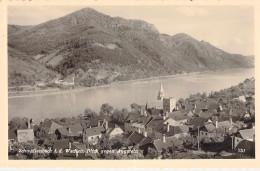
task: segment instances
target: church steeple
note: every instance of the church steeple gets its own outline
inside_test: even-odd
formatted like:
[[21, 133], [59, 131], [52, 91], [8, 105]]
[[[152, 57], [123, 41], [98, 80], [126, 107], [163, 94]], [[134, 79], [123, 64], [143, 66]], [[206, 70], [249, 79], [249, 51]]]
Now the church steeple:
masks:
[[162, 100], [164, 96], [164, 92], [162, 84], [160, 85], [160, 89], [158, 93], [157, 100]]

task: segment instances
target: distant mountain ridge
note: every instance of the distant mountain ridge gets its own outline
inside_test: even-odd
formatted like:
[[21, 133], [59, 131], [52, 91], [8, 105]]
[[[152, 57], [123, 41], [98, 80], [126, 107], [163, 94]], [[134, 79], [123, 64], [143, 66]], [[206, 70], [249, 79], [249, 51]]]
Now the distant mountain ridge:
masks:
[[[26, 58], [36, 61], [45, 67], [47, 71], [63, 77], [76, 76], [76, 82], [82, 85], [89, 86], [108, 83], [113, 81], [117, 81], [158, 76], [199, 71], [224, 69], [231, 68], [246, 68], [254, 66], [254, 58], [241, 55], [231, 54], [219, 49], [204, 41], [199, 41], [183, 33], [171, 36], [165, 34], [161, 34], [152, 24], [139, 20], [129, 20], [118, 17], [111, 17], [90, 8], [85, 8], [60, 18], [48, 21], [38, 25], [32, 26], [20, 26], [8, 25], [8, 46], [13, 50], [18, 51], [26, 56]], [[47, 75], [43, 76], [36, 75], [37, 78], [46, 80]]]

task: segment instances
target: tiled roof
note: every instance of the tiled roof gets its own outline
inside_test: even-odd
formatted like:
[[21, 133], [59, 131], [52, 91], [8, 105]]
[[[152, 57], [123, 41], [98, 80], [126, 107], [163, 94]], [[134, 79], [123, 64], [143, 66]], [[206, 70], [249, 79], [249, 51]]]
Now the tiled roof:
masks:
[[185, 114], [180, 111], [174, 111], [176, 112], [172, 112], [168, 114], [168, 117], [172, 118], [172, 119], [177, 121], [180, 120], [188, 119], [189, 117]]
[[137, 144], [144, 138], [144, 136], [136, 132], [133, 132], [128, 138], [132, 143]]
[[255, 134], [255, 129], [246, 129], [242, 130], [239, 130], [239, 132], [243, 139], [253, 139], [253, 138]]
[[148, 128], [156, 128], [161, 125], [166, 121], [162, 119], [164, 118], [161, 116], [157, 116], [151, 120], [146, 126]]
[[104, 132], [105, 130], [103, 126], [98, 126], [100, 127], [95, 127], [87, 128], [85, 132], [85, 135], [88, 136], [92, 136], [102, 134], [103, 130]]
[[216, 129], [215, 125], [211, 123], [207, 124], [206, 123], [205, 127], [207, 131], [207, 132], [211, 132]]
[[133, 132], [128, 138], [130, 142], [134, 143], [135, 145], [138, 144], [140, 145], [138, 146], [142, 146], [147, 144], [151, 142], [152, 141], [151, 139], [144, 136], [136, 132]]
[[79, 123], [74, 125], [69, 125], [68, 130], [69, 128], [69, 137], [70, 135], [73, 136], [78, 136], [82, 133], [83, 129], [82, 125]]
[[196, 130], [198, 126], [201, 126], [199, 127], [204, 126], [208, 119], [204, 118], [196, 117], [192, 119], [189, 123], [189, 125], [193, 125], [193, 131], [195, 128]]
[[163, 114], [163, 109], [157, 109], [151, 108], [146, 110], [152, 115], [156, 115]]
[[231, 122], [226, 120], [227, 121], [224, 121], [218, 122], [218, 127], [223, 127], [228, 128], [232, 127], [232, 126]]
[[58, 132], [59, 131], [61, 135], [67, 135], [69, 133], [67, 128], [65, 127], [60, 127], [62, 128], [58, 128]]
[[154, 140], [153, 145], [154, 143], [154, 146], [158, 152], [162, 152], [163, 147], [164, 148], [166, 149], [170, 147], [173, 147], [173, 144], [180, 143], [180, 142], [176, 137], [172, 136], [171, 137], [167, 137], [165, 138], [165, 142], [162, 141], [162, 139], [158, 139]]
[[58, 140], [54, 141], [53, 147], [54, 151], [56, 149], [57, 150], [64, 149], [68, 149], [69, 147], [69, 140], [67, 139], [61, 139], [63, 140]]

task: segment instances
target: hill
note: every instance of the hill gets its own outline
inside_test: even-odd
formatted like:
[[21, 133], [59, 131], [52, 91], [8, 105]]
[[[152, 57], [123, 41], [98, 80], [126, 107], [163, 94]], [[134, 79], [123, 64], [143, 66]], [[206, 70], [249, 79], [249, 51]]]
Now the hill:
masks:
[[82, 85], [91, 86], [101, 84], [106, 84], [113, 81], [117, 81], [166, 75], [199, 71], [247, 67], [253, 67], [253, 60], [247, 60], [250, 58], [241, 55], [231, 54], [217, 48], [206, 42], [197, 40], [187, 35], [182, 33], [172, 36], [161, 34], [153, 25], [141, 20], [128, 20], [118, 17], [112, 17], [98, 12], [90, 8], [85, 8], [60, 18], [37, 25], [27, 27], [9, 26], [8, 41], [8, 46], [27, 55], [26, 57], [43, 65], [52, 71], [62, 75], [62, 77], [76, 76], [76, 82]]

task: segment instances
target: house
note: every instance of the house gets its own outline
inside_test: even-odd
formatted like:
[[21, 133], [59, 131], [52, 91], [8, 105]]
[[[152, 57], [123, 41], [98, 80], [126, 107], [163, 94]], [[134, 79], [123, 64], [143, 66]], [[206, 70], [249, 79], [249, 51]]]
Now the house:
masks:
[[102, 126], [98, 126], [100, 127], [95, 127], [87, 128], [87, 129], [83, 131], [83, 143], [93, 144], [93, 145], [97, 144], [102, 136], [102, 135], [105, 131], [105, 128]]
[[204, 138], [213, 138], [214, 135], [213, 132], [216, 128], [214, 124], [213, 123], [210, 123], [206, 124], [200, 128], [199, 132], [200, 134], [200, 140], [202, 140]]
[[255, 136], [255, 129], [242, 129], [244, 130], [240, 130], [235, 134], [234, 143], [234, 147], [236, 148], [240, 141], [241, 142], [242, 140], [251, 141], [249, 142], [254, 142]]
[[181, 111], [177, 111], [169, 113], [168, 112], [168, 117], [173, 119], [175, 122], [174, 126], [178, 126], [182, 125], [187, 122], [190, 117], [189, 117], [185, 114], [181, 113]]
[[27, 124], [28, 126], [25, 124], [21, 125], [17, 130], [17, 141], [20, 143], [26, 143], [31, 141], [34, 142], [34, 131], [31, 127], [31, 124], [29, 123]]
[[146, 126], [148, 137], [152, 137], [155, 136], [156, 131], [162, 127], [160, 126], [167, 124], [167, 123], [171, 126], [177, 126], [180, 124], [171, 118], [169, 118], [164, 115], [165, 116], [155, 116]]
[[67, 86], [71, 86], [75, 85], [75, 81], [74, 77], [68, 77], [64, 79], [62, 83], [62, 84]]
[[109, 136], [110, 139], [114, 138], [114, 137], [122, 135], [124, 132], [119, 126], [115, 124], [112, 128], [110, 128], [108, 132]]
[[158, 127], [158, 131], [157, 129], [155, 133], [155, 138], [162, 138], [163, 134], [164, 135], [167, 137], [173, 136], [178, 137], [182, 136], [181, 135], [185, 136], [188, 135], [189, 131], [189, 127], [187, 125], [175, 126], [171, 126], [167, 123], [168, 124], [163, 124], [159, 129]]
[[68, 127], [68, 132], [67, 136], [70, 137], [72, 137], [77, 140], [81, 137], [83, 132], [83, 128], [81, 124], [80, 123], [76, 123], [78, 124], [70, 125]]
[[82, 135], [83, 129], [82, 125], [79, 123], [71, 125], [67, 126], [64, 126], [59, 128], [55, 130], [55, 134], [56, 134], [58, 139], [62, 139], [70, 137], [74, 138], [74, 140], [78, 140]]
[[134, 145], [135, 149], [142, 150], [145, 156], [146, 153], [147, 155], [148, 149], [148, 148], [151, 144], [152, 140], [151, 138], [147, 137], [147, 133], [143, 133], [145, 134], [143, 135], [137, 132], [133, 132], [128, 138], [129, 141]]
[[54, 134], [57, 129], [62, 127], [64, 126], [59, 125], [59, 124], [52, 120], [47, 120], [43, 122], [40, 126], [40, 130], [41, 130], [47, 133], [48, 134]]
[[148, 147], [148, 153], [155, 153], [153, 152], [157, 153], [154, 155], [160, 156], [165, 148], [165, 150], [171, 148], [175, 145], [175, 146], [180, 145], [181, 145], [181, 141], [177, 139], [177, 138], [173, 136], [169, 137], [165, 137], [165, 135], [163, 135], [163, 136], [161, 139], [157, 139], [153, 141], [152, 146]]
[[57, 137], [57, 139], [63, 139], [67, 138], [67, 136], [69, 132], [67, 128], [68, 127], [62, 127], [57, 129], [56, 129], [55, 133]]
[[145, 129], [145, 126], [150, 122], [148, 121], [152, 120], [152, 116], [146, 112], [141, 113], [137, 112], [133, 112], [135, 113], [130, 113], [126, 119], [125, 124], [124, 122], [125, 132], [128, 134], [132, 132], [137, 131], [137, 132], [140, 131], [140, 133], [144, 133]]
[[196, 138], [198, 135], [198, 128], [203, 127], [206, 123], [206, 122], [209, 120], [205, 118], [195, 117], [188, 122], [189, 130], [189, 131], [194, 138]]
[[240, 96], [237, 98], [234, 99], [239, 101], [243, 102], [246, 102], [246, 97], [244, 96]]
[[223, 133], [226, 133], [231, 130], [232, 126], [233, 128], [233, 123], [232, 119], [230, 120], [222, 121], [220, 122], [216, 121], [216, 125], [215, 123], [217, 129], [221, 129], [225, 132]]

